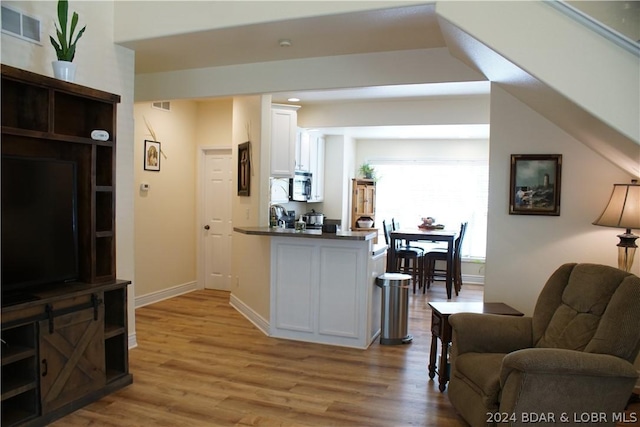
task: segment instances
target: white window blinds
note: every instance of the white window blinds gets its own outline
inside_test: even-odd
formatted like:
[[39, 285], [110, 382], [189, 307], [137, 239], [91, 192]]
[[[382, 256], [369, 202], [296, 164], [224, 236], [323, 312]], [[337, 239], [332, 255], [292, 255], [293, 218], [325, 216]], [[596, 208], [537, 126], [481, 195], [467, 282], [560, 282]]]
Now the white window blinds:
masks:
[[447, 229], [459, 229], [461, 222], [469, 221], [461, 252], [463, 257], [484, 259], [486, 255], [486, 243], [488, 196], [488, 160], [435, 160], [431, 161], [403, 160], [378, 160], [369, 162], [375, 167], [378, 178], [376, 196], [376, 227], [381, 228], [383, 219], [389, 221], [393, 218], [400, 222], [401, 227], [417, 227], [423, 217], [431, 216], [440, 224], [444, 224]]

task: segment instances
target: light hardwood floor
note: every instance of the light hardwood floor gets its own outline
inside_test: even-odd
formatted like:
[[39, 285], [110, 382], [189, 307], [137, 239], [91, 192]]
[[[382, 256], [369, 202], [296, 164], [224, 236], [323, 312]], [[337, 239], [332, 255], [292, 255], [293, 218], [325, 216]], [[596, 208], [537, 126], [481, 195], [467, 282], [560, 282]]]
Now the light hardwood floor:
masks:
[[[75, 412], [53, 424], [57, 426], [302, 426], [378, 426], [382, 427], [411, 426], [466, 426], [452, 408], [445, 393], [439, 393], [437, 380], [429, 380], [427, 366], [431, 338], [429, 301], [445, 301], [446, 294], [441, 283], [437, 283], [425, 294], [417, 294], [410, 299], [409, 332], [415, 337], [412, 345], [384, 346], [375, 341], [367, 351], [268, 338], [229, 305], [229, 293], [206, 290], [193, 292], [135, 310], [138, 348], [130, 350], [130, 369], [134, 376], [134, 384]], [[482, 287], [467, 284], [455, 301], [482, 301]]]
[[[133, 384], [71, 414], [51, 425], [58, 427], [91, 426], [143, 426], [192, 427], [207, 426], [314, 427], [340, 426], [344, 427], [467, 426], [450, 405], [446, 391], [440, 394], [437, 381], [428, 378], [427, 365], [431, 338], [429, 301], [446, 301], [446, 294], [441, 283], [437, 283], [425, 294], [411, 295], [409, 331], [414, 337], [413, 344], [400, 346], [382, 346], [376, 340], [367, 351], [267, 338], [229, 305], [229, 293], [217, 291], [197, 291], [135, 310], [138, 346], [130, 351], [130, 369], [134, 376]], [[455, 301], [482, 301], [482, 286], [465, 285]], [[640, 413], [640, 402], [628, 409], [636, 418]], [[637, 424], [619, 424], [623, 427]]]

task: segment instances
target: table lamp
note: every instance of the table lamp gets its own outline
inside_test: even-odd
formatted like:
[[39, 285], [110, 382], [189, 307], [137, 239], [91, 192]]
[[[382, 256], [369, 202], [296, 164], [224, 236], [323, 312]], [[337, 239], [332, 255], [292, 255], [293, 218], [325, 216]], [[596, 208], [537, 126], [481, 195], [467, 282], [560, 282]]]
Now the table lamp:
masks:
[[618, 268], [625, 271], [630, 271], [634, 258], [637, 246], [635, 240], [639, 237], [631, 233], [631, 229], [640, 229], [640, 186], [637, 180], [633, 179], [630, 184], [615, 184], [609, 201], [603, 212], [592, 224], [596, 225], [621, 228], [626, 229], [625, 233], [618, 235], [620, 240], [618, 244]]

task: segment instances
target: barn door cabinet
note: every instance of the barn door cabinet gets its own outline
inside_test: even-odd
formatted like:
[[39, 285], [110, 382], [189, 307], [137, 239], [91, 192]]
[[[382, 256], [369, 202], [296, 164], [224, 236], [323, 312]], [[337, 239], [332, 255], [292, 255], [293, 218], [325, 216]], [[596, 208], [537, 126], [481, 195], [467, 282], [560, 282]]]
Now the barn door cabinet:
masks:
[[[1, 88], [2, 155], [52, 158], [76, 162], [77, 180], [79, 276], [77, 282], [28, 288], [29, 298], [1, 308], [1, 426], [42, 426], [131, 383], [132, 379], [128, 366], [127, 288], [130, 282], [116, 279], [115, 264], [115, 156], [116, 108], [120, 96], [20, 70], [3, 64]], [[91, 137], [92, 130], [106, 130], [109, 136], [106, 140], [96, 140]]]
[[37, 300], [2, 308], [2, 374], [1, 378], [2, 426], [39, 426], [44, 425], [131, 383], [133, 378], [128, 369], [127, 291], [128, 281], [115, 281], [109, 284], [98, 284], [74, 283], [32, 291]]

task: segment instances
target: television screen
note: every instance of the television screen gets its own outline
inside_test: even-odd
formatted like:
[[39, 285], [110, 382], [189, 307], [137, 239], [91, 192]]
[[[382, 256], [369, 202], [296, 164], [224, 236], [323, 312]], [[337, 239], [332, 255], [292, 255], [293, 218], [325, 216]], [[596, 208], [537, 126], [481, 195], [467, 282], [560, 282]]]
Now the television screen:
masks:
[[3, 156], [1, 166], [1, 216], [2, 288], [3, 294], [7, 291], [35, 285], [68, 281], [78, 278], [77, 196], [76, 187], [76, 166], [74, 162], [51, 159], [23, 158]]

